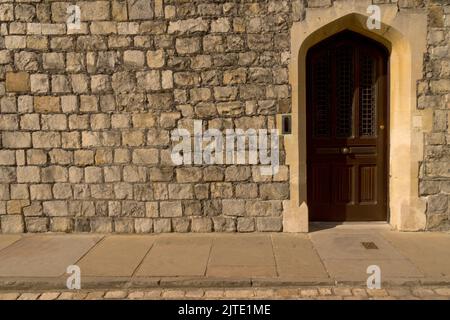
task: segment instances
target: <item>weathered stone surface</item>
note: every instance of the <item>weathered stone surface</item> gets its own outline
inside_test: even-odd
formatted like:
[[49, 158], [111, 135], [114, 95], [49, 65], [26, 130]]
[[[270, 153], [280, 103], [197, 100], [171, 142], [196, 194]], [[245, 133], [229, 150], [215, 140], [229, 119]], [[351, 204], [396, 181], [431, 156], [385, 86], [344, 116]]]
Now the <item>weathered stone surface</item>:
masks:
[[98, 218], [93, 219], [90, 221], [90, 225], [92, 232], [101, 233], [110, 233], [113, 231], [113, 227], [112, 220], [109, 218], [98, 217]]
[[14, 165], [15, 163], [15, 153], [14, 151], [4, 150], [0, 150], [0, 165]]
[[0, 7], [0, 21], [13, 21], [14, 19], [14, 8], [13, 4], [1, 4]]
[[281, 201], [273, 200], [268, 201], [254, 200], [246, 201], [245, 209], [246, 213], [250, 216], [281, 216], [282, 210], [282, 205]]
[[2, 137], [3, 147], [8, 148], [16, 149], [25, 148], [29, 148], [31, 145], [31, 137], [30, 133], [26, 132], [3, 132]]
[[214, 217], [212, 218], [213, 222], [213, 227], [215, 232], [236, 232], [237, 230], [236, 224], [236, 220], [231, 218], [219, 217]]
[[8, 114], [3, 114], [5, 115], [0, 115], [0, 129], [3, 130], [17, 130], [19, 126], [18, 125], [18, 118], [16, 115]]
[[22, 49], [26, 47], [26, 37], [24, 36], [20, 36], [12, 35], [10, 36], [5, 36], [4, 44], [7, 49]]
[[173, 217], [172, 222], [173, 231], [176, 232], [182, 233], [191, 231], [190, 230], [190, 220], [183, 218], [174, 218]]
[[152, 219], [144, 218], [138, 218], [134, 220], [134, 228], [137, 234], [138, 233], [148, 233], [152, 232], [153, 223]]
[[224, 169], [219, 167], [212, 166], [208, 166], [207, 168], [206, 166], [203, 172], [203, 177], [204, 181], [223, 181], [224, 177]]
[[202, 18], [198, 18], [196, 19], [191, 19], [174, 21], [169, 23], [168, 33], [171, 34], [173, 33], [186, 34], [198, 32], [204, 32], [208, 30], [208, 22]]
[[58, 113], [60, 110], [60, 101], [59, 97], [47, 96], [36, 96], [34, 99], [34, 108], [35, 112], [42, 113]]
[[243, 200], [228, 199], [223, 199], [225, 200], [222, 200], [222, 207], [227, 209], [224, 212], [225, 215], [230, 216], [244, 216], [245, 214], [245, 201]]
[[26, 92], [30, 90], [30, 86], [29, 75], [27, 72], [9, 72], [7, 73], [6, 74], [6, 90], [10, 92]]
[[428, 197], [428, 207], [427, 212], [431, 214], [446, 213], [447, 211], [448, 206], [449, 196], [445, 194], [439, 194]]
[[189, 184], [169, 184], [169, 198], [172, 199], [193, 199], [194, 197], [194, 193], [193, 186]]
[[67, 202], [65, 201], [44, 201], [43, 204], [43, 210], [44, 214], [45, 214], [52, 217], [67, 216], [68, 214], [68, 209]]
[[139, 20], [152, 19], [154, 15], [152, 6], [150, 1], [146, 0], [129, 0], [128, 3], [128, 16], [130, 20]]
[[25, 182], [23, 183], [30, 182], [40, 182], [41, 179], [40, 174], [40, 168], [36, 166], [23, 166], [25, 167], [19, 166], [21, 167], [17, 167], [17, 181], [20, 183]]
[[176, 174], [177, 182], [183, 183], [190, 182], [198, 182], [200, 181], [202, 176], [202, 172], [201, 168], [193, 167], [189, 167], [191, 168], [180, 168], [176, 169]]
[[116, 21], [126, 21], [127, 19], [127, 1], [123, 0], [116, 0], [112, 1], [111, 6], [112, 19]]
[[157, 149], [137, 149], [133, 151], [132, 162], [136, 164], [157, 164], [159, 160], [159, 154]]
[[212, 221], [210, 218], [206, 218], [194, 217], [191, 221], [191, 231], [194, 232], [204, 233], [213, 231], [212, 230]]
[[141, 72], [137, 73], [136, 78], [137, 76], [137, 84], [138, 88], [144, 91], [153, 91], [160, 90], [161, 88], [161, 77], [159, 72], [154, 70], [146, 72]]
[[12, 167], [0, 167], [0, 182], [3, 183], [8, 183], [15, 182], [16, 178], [17, 180], [16, 170]]
[[183, 201], [183, 215], [188, 216], [198, 216], [202, 214], [202, 205], [200, 201], [190, 200], [192, 201]]
[[143, 66], [145, 61], [144, 54], [142, 51], [136, 50], [128, 50], [124, 52], [124, 65], [130, 68], [139, 69]]
[[260, 186], [260, 195], [262, 199], [287, 199], [289, 196], [289, 184], [285, 183], [271, 183], [269, 184], [264, 184]]
[[24, 226], [23, 217], [20, 215], [3, 215], [1, 216], [0, 217], [0, 222], [2, 233], [20, 233], [24, 232]]
[[153, 223], [153, 229], [154, 233], [160, 233], [171, 232], [172, 229], [171, 224], [171, 219], [166, 219], [166, 218], [164, 219], [155, 219]]
[[23, 208], [30, 205], [30, 201], [28, 200], [9, 200], [6, 204], [6, 213], [12, 215], [18, 214], [22, 214], [22, 212]]
[[199, 52], [201, 47], [200, 38], [196, 37], [192, 37], [194, 38], [177, 38], [175, 44], [177, 52], [182, 55], [185, 54], [191, 54]]
[[14, 55], [14, 58], [15, 64], [18, 70], [29, 71], [37, 71], [39, 67], [38, 57], [36, 53], [25, 51], [20, 51]]
[[32, 139], [34, 148], [51, 148], [60, 147], [61, 145], [61, 138], [59, 133], [55, 132], [33, 132]]
[[127, 72], [119, 72], [112, 75], [112, 87], [115, 92], [119, 93], [132, 91], [135, 86], [135, 81], [131, 73]]
[[250, 167], [244, 166], [231, 166], [226, 168], [225, 173], [225, 181], [244, 181], [250, 178], [251, 174], [251, 170]]
[[65, 68], [65, 61], [64, 54], [62, 53], [51, 52], [49, 53], [44, 53], [43, 56], [43, 68], [47, 70], [64, 70]]
[[147, 65], [151, 68], [160, 68], [164, 66], [165, 62], [165, 55], [164, 51], [160, 49], [161, 50], [157, 50], [153, 51], [154, 50], [147, 51], [146, 55]]
[[259, 217], [261, 218], [256, 218], [256, 227], [258, 231], [267, 232], [278, 232], [282, 230], [282, 221], [281, 217]]
[[80, 6], [81, 16], [81, 21], [86, 21], [105, 20], [109, 18], [110, 5], [110, 1], [84, 1], [77, 4]]
[[160, 216], [163, 217], [178, 217], [182, 216], [182, 206], [180, 201], [164, 201], [160, 203]]
[[17, 105], [16, 100], [14, 96], [8, 96], [0, 98], [0, 107], [2, 112], [5, 113], [15, 113], [17, 110]]
[[253, 218], [241, 217], [243, 218], [238, 218], [237, 223], [237, 231], [242, 232], [251, 232], [255, 231], [255, 225], [254, 218]]
[[25, 222], [26, 230], [29, 232], [47, 232], [48, 230], [48, 225], [49, 223], [48, 218], [44, 217], [27, 217], [26, 219], [25, 217]]
[[118, 219], [114, 220], [114, 232], [119, 233], [133, 233], [134, 231], [134, 219], [130, 218], [126, 219]]

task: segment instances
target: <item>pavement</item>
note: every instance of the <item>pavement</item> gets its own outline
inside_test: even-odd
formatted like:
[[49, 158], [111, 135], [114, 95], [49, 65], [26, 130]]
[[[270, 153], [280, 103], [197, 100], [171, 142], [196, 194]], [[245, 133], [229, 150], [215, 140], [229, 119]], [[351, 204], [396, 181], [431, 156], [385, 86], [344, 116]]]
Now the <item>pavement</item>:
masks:
[[[450, 294], [450, 233], [408, 233], [393, 231], [385, 224], [353, 224], [340, 226], [318, 225], [309, 234], [266, 233], [236, 234], [162, 234], [140, 235], [54, 234], [0, 235], [0, 293], [19, 296], [27, 291], [34, 292], [35, 298], [53, 290], [61, 295], [66, 288], [66, 270], [69, 265], [78, 265], [81, 271], [81, 285], [86, 295], [97, 290], [104, 292], [119, 292], [126, 297], [131, 293], [144, 296], [147, 291], [159, 292], [159, 297], [164, 297], [164, 292], [190, 292], [195, 289], [202, 290], [204, 296], [208, 290], [250, 290], [252, 297], [259, 297], [256, 290], [294, 290], [299, 298], [306, 293], [316, 292], [321, 297], [319, 288], [347, 288], [352, 292], [360, 287], [369, 296], [366, 285], [368, 265], [376, 265], [380, 267], [383, 288], [404, 288], [406, 296], [415, 296], [414, 291]], [[345, 297], [333, 292], [329, 296]]]

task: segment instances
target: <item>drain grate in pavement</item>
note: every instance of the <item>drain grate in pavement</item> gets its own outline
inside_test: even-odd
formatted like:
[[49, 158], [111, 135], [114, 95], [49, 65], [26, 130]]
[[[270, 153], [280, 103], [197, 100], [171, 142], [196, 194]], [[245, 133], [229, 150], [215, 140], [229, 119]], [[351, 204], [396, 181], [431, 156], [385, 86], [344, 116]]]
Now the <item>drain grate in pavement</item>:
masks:
[[361, 243], [365, 249], [378, 249], [378, 248], [374, 242], [361, 242]]

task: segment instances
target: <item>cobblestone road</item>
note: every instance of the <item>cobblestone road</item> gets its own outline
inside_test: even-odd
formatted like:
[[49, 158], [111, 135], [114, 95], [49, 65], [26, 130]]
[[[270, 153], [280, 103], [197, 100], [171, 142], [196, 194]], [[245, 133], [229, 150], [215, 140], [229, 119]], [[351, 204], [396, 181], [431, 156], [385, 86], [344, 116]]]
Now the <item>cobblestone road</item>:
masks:
[[450, 300], [450, 287], [397, 287], [375, 290], [369, 290], [365, 288], [339, 287], [310, 287], [306, 288], [247, 288], [235, 289], [231, 288], [205, 289], [160, 289], [138, 290], [101, 290], [89, 291], [85, 290], [75, 291], [23, 292], [0, 292], [0, 300], [85, 300], [130, 299], [142, 299], [147, 300], [166, 299], [317, 299], [346, 300], [385, 299], [394, 300], [401, 299], [416, 300], [421, 299], [446, 300]]

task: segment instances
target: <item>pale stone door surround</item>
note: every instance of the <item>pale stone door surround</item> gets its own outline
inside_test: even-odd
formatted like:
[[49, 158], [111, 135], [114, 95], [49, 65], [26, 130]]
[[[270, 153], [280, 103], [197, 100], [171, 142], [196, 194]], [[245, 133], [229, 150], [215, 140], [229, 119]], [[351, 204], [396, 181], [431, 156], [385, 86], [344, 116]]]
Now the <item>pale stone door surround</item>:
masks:
[[284, 201], [283, 226], [284, 232], [308, 232], [309, 225], [307, 199], [306, 164], [306, 55], [309, 48], [338, 32], [348, 29], [373, 39], [384, 45], [390, 51], [389, 66], [389, 108], [388, 112], [389, 130], [389, 190], [388, 194], [389, 222], [394, 229], [406, 231], [421, 230], [425, 228], [426, 220], [425, 212], [426, 208], [425, 202], [419, 198], [418, 192], [419, 178], [419, 162], [423, 157], [423, 133], [431, 129], [432, 115], [430, 111], [416, 110], [417, 96], [416, 91], [417, 81], [422, 78], [423, 55], [426, 50], [427, 28], [427, 16], [425, 10], [398, 10], [397, 5], [393, 4], [380, 5], [382, 16], [382, 25], [380, 30], [369, 30], [366, 25], [368, 15], [367, 10], [372, 1], [360, 0], [337, 0], [331, 8], [307, 8], [304, 21], [293, 23], [291, 31], [290, 81], [292, 88], [292, 135], [285, 135], [286, 162], [290, 167], [290, 200]]

